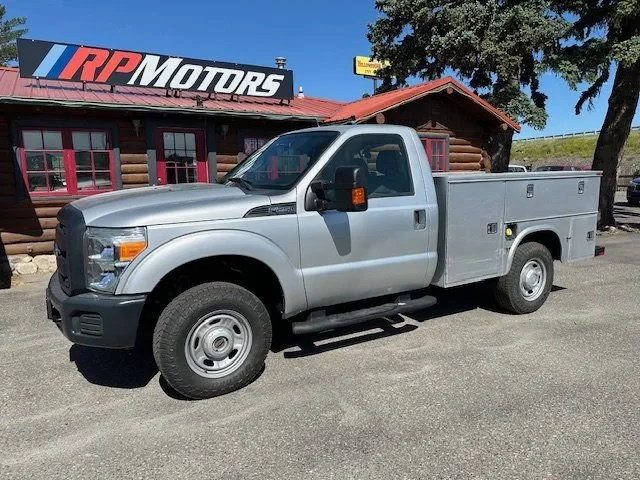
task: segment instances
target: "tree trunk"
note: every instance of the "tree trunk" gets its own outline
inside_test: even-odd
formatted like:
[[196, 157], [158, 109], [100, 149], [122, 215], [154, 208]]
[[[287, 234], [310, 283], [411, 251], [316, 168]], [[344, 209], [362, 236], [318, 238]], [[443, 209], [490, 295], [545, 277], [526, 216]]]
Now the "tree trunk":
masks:
[[493, 132], [488, 142], [487, 151], [491, 158], [491, 172], [496, 173], [507, 172], [510, 159], [512, 144], [513, 130], [509, 129], [505, 131]]
[[600, 228], [615, 225], [614, 210], [614, 204], [617, 185], [617, 170], [620, 157], [629, 134], [632, 122], [638, 103], [640, 92], [640, 59], [633, 64], [628, 66], [618, 64], [611, 94], [608, 101], [608, 108], [600, 134], [597, 141], [592, 168], [594, 170], [603, 170], [599, 201], [600, 219], [599, 224]]

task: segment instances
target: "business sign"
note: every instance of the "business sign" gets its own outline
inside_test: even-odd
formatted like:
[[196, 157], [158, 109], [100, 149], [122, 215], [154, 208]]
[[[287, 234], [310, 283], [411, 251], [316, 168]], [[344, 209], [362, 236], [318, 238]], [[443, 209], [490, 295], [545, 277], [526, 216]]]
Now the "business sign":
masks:
[[377, 72], [381, 69], [390, 65], [389, 61], [382, 62], [373, 60], [369, 57], [365, 56], [354, 56], [354, 74], [359, 75], [370, 77], [378, 77]]
[[149, 87], [190, 91], [204, 93], [219, 93], [283, 99], [293, 98], [293, 75], [291, 70], [214, 61], [210, 61], [153, 54], [26, 39], [17, 39], [20, 77], [90, 82], [118, 86]]

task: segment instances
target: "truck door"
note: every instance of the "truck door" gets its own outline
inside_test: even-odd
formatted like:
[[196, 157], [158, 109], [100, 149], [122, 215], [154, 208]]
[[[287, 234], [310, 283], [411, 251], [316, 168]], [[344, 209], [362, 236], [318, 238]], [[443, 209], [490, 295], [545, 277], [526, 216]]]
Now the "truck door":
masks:
[[[426, 287], [429, 262], [432, 257], [427, 248], [429, 229], [425, 215], [426, 196], [421, 172], [419, 168], [412, 172], [410, 160], [402, 136], [395, 134], [361, 134], [348, 139], [337, 151], [314, 180], [332, 181], [339, 166], [360, 166], [367, 169], [368, 210], [363, 212], [313, 211], [302, 210], [299, 214], [301, 264], [309, 306], [312, 308]], [[331, 201], [333, 192], [327, 189], [326, 195]]]

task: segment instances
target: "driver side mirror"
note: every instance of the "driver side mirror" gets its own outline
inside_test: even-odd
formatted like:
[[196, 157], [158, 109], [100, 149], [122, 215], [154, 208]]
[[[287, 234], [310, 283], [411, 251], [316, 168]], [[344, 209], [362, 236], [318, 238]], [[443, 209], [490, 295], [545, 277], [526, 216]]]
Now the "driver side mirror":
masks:
[[368, 209], [367, 184], [367, 173], [362, 167], [350, 166], [340, 167], [336, 170], [335, 177], [335, 200], [332, 206], [337, 210], [343, 212], [348, 212], [365, 211]]

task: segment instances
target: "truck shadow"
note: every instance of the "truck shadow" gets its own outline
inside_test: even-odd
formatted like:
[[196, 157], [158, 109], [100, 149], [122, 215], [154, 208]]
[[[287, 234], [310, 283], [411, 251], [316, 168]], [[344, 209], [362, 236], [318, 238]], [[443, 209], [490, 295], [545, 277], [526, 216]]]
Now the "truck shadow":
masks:
[[[411, 332], [420, 327], [414, 323], [409, 323], [403, 316], [395, 315], [390, 317], [378, 319], [352, 326], [321, 333], [301, 336], [293, 336], [289, 330], [280, 329], [274, 333], [272, 352], [278, 353], [283, 352], [284, 358], [297, 358], [315, 355], [342, 348]], [[438, 299], [438, 303], [430, 308], [405, 315], [409, 320], [419, 324], [429, 320], [477, 309], [481, 309], [507, 315], [512, 314], [502, 310], [495, 304], [490, 285], [482, 283], [480, 284], [448, 289], [430, 288], [427, 293], [433, 295]], [[554, 285], [551, 291], [556, 292], [566, 288]]]
[[152, 354], [151, 345], [147, 347], [137, 347], [131, 350], [119, 350], [88, 347], [75, 344], [69, 349], [69, 360], [75, 363], [79, 373], [89, 382], [93, 384], [115, 388], [132, 389], [146, 386], [159, 371]]
[[[437, 318], [477, 309], [481, 309], [506, 314], [495, 305], [489, 286], [484, 284], [448, 289], [432, 289], [428, 292], [438, 298], [438, 302], [434, 307], [407, 315], [409, 322], [403, 316], [397, 315], [378, 319], [357, 325], [311, 335], [293, 336], [289, 328], [282, 327], [275, 330], [271, 351], [275, 353], [283, 352], [284, 358], [292, 359], [316, 355], [334, 350], [398, 335], [407, 334], [419, 328], [419, 324]], [[144, 387], [157, 375], [158, 371], [152, 352], [150, 339], [145, 339], [133, 350], [112, 350], [72, 345], [69, 351], [69, 360], [75, 363], [79, 373], [90, 383], [113, 388], [132, 389]], [[164, 393], [175, 399], [188, 400], [176, 392], [161, 375], [158, 382]], [[563, 291], [565, 288], [554, 285], [551, 292]]]

